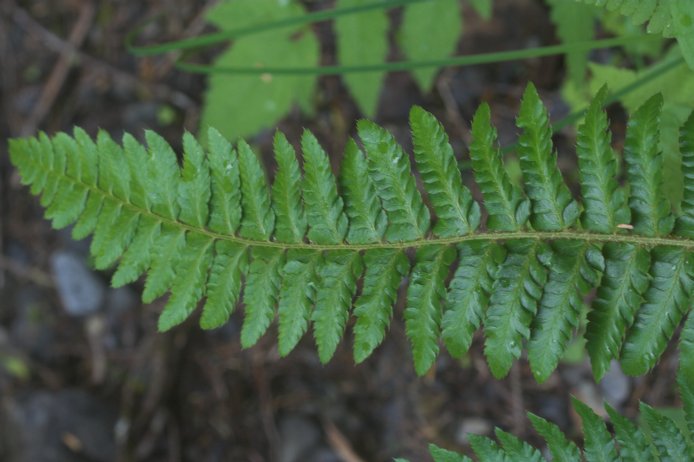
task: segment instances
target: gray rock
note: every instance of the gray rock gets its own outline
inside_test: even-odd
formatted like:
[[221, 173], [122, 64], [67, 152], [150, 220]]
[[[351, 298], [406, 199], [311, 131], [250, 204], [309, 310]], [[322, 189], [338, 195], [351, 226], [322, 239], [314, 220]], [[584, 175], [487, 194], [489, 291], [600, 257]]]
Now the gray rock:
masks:
[[619, 410], [629, 396], [631, 389], [630, 379], [623, 373], [618, 362], [613, 360], [611, 363], [610, 368], [600, 382], [599, 386], [605, 400], [613, 407]]
[[86, 266], [81, 258], [70, 252], [60, 251], [53, 254], [51, 258], [51, 267], [61, 301], [67, 313], [72, 316], [84, 316], [94, 313], [102, 307], [105, 296], [105, 284]]
[[0, 460], [7, 462], [72, 462], [82, 460], [89, 460], [97, 462], [109, 462], [115, 459], [116, 448], [114, 440], [114, 429], [116, 414], [108, 405], [87, 393], [80, 390], [64, 390], [57, 392], [37, 391], [25, 393], [16, 398], [9, 398], [3, 401], [0, 410]]

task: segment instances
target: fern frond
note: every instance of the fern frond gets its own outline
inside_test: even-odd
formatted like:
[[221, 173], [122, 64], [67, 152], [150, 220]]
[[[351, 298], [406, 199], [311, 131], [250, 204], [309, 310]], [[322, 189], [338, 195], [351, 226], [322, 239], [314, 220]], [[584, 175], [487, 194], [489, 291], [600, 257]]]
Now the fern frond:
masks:
[[[688, 461], [694, 459], [691, 428], [680, 428], [668, 414], [641, 403], [641, 417], [638, 421], [639, 426], [606, 405], [614, 433], [609, 432], [605, 421], [600, 417], [587, 405], [574, 398], [572, 402], [573, 408], [581, 419], [584, 438], [582, 452], [555, 424], [528, 412], [528, 417], [534, 428], [546, 442], [553, 462], [633, 462], [638, 461], [661, 462]], [[536, 461], [545, 461], [541, 451], [508, 433], [496, 428], [495, 432], [498, 443], [490, 438], [477, 435], [467, 435], [477, 460], [481, 462]], [[694, 405], [694, 398], [691, 394], [691, 385], [679, 369], [678, 382], [687, 383], [689, 387], [681, 387], [680, 392], [684, 404], [685, 418], [692, 418], [691, 412]], [[443, 462], [467, 460], [464, 456], [430, 445], [430, 451], [436, 462], [436, 455], [440, 454]]]
[[649, 33], [659, 34], [667, 38], [676, 38], [684, 52], [685, 57], [690, 67], [694, 68], [694, 33], [691, 26], [694, 15], [694, 8], [691, 3], [686, 0], [574, 0], [583, 3], [618, 12], [632, 21], [636, 25], [647, 23], [647, 29]]
[[[625, 152], [628, 184], [620, 188], [615, 179], [620, 161], [613, 149], [603, 109], [604, 89], [590, 108], [579, 130], [578, 152], [581, 199], [572, 197], [557, 167], [547, 112], [533, 86], [527, 87], [517, 123], [522, 130], [519, 149], [524, 188], [513, 184], [504, 168], [489, 107], [483, 105], [472, 120], [471, 169], [485, 203], [476, 202], [464, 182], [443, 127], [423, 109], [414, 108], [411, 115], [415, 164], [388, 132], [369, 121], [359, 122], [358, 131], [365, 153], [353, 140], [348, 143], [337, 180], [328, 156], [312, 134], [304, 132], [299, 154], [279, 132], [273, 141], [277, 171], [271, 188], [259, 157], [245, 141], [232, 146], [214, 128], [208, 131], [205, 149], [189, 134], [184, 135], [181, 165], [170, 144], [152, 132], [145, 132], [146, 146], [126, 134], [119, 145], [103, 131], [93, 140], [80, 128], [71, 135], [10, 140], [10, 158], [57, 228], [72, 225], [75, 239], [93, 234], [91, 249], [97, 269], [116, 265], [112, 283], [118, 287], [146, 274], [142, 300], [149, 301], [170, 292], [158, 326], [164, 331], [186, 320], [202, 304], [200, 326], [209, 329], [224, 324], [240, 303], [245, 311], [240, 341], [245, 348], [254, 345], [278, 316], [280, 354], [288, 355], [308, 330], [312, 330], [322, 362], [332, 357], [354, 315], [354, 359], [363, 362], [385, 338], [403, 281], [407, 282], [404, 318], [418, 374], [433, 366], [442, 341], [453, 356], [464, 355], [478, 330], [483, 330], [485, 355], [494, 375], [504, 376], [527, 344], [532, 372], [540, 382], [554, 371], [576, 329], [586, 293], [598, 289], [588, 313], [587, 345], [596, 378], [602, 376], [613, 359], [620, 359], [626, 372], [639, 375], [655, 365], [681, 321], [689, 314], [694, 281], [692, 223], [694, 215], [693, 117], [681, 129], [685, 190], [681, 216], [675, 217], [664, 190], [658, 139], [659, 98], [653, 98], [637, 111], [629, 124]], [[682, 369], [694, 371], [694, 323], [690, 314], [681, 335]], [[417, 189], [417, 174], [424, 190]]]

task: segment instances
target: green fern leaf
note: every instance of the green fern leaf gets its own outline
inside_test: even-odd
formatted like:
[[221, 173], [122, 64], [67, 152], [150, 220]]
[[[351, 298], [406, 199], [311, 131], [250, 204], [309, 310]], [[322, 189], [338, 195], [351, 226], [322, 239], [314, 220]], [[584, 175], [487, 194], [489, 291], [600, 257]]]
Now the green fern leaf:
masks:
[[469, 435], [468, 437], [473, 450], [478, 459], [482, 462], [506, 462], [506, 454], [496, 442], [490, 438], [478, 435]]
[[385, 236], [388, 241], [407, 241], [422, 238], [428, 230], [430, 222], [430, 214], [423, 202], [412, 175], [410, 164], [403, 151], [395, 142], [391, 134], [369, 121], [360, 121], [358, 125], [359, 136], [364, 144], [368, 156], [369, 172], [374, 181], [377, 192], [381, 199], [389, 221]]
[[[369, 121], [358, 126], [367, 157], [352, 140], [346, 148], [338, 185], [327, 155], [310, 132], [302, 138], [304, 177], [295, 151], [282, 135], [276, 135], [274, 150], [278, 170], [271, 190], [260, 159], [247, 143], [239, 141], [234, 149], [216, 130], [208, 130], [205, 148], [190, 135], [184, 135], [182, 165], [169, 144], [153, 132], [146, 132], [146, 147], [127, 134], [119, 145], [103, 131], [93, 141], [84, 131], [10, 141], [10, 158], [57, 228], [72, 224], [76, 239], [94, 233], [90, 247], [96, 267], [107, 268], [118, 262], [112, 281], [118, 287], [146, 274], [143, 301], [171, 293], [158, 323], [163, 331], [183, 322], [202, 304], [200, 326], [214, 329], [227, 321], [237, 305], [245, 307], [241, 341], [244, 348], [256, 343], [279, 313], [280, 354], [287, 355], [311, 326], [323, 362], [332, 357], [354, 314], [354, 359], [363, 362], [384, 339], [401, 286], [407, 294], [405, 321], [417, 372], [422, 374], [435, 362], [441, 340], [455, 357], [464, 354], [481, 326], [487, 359], [494, 376], [504, 376], [528, 342], [531, 371], [541, 381], [554, 370], [578, 322], [585, 293], [598, 289], [588, 316], [586, 339], [596, 377], [601, 377], [613, 359], [620, 359], [625, 372], [639, 375], [655, 365], [684, 316], [689, 316], [681, 333], [682, 369], [693, 378], [694, 322], [690, 314], [694, 272], [690, 255], [694, 245], [688, 234], [692, 181], [690, 169], [692, 121], [681, 129], [685, 190], [683, 207], [673, 234], [674, 218], [662, 180], [658, 138], [659, 98], [654, 98], [637, 111], [628, 129], [626, 152], [627, 183], [621, 190], [614, 178], [620, 161], [611, 148], [603, 106], [604, 89], [591, 107], [578, 133], [579, 175], [585, 214], [564, 183], [552, 148], [547, 113], [533, 87], [529, 85], [518, 122], [522, 130], [520, 151], [525, 190], [512, 184], [503, 166], [488, 106], [479, 109], [472, 124], [472, 171], [485, 202], [479, 205], [465, 186], [442, 126], [420, 108], [412, 111], [415, 172], [408, 156], [389, 133]], [[420, 192], [415, 178], [420, 174], [424, 188]], [[416, 257], [411, 275], [408, 254]], [[483, 214], [487, 216], [486, 228], [479, 225]]]
[[535, 229], [546, 231], [554, 231], [566, 228], [574, 223], [580, 214], [580, 208], [577, 202], [571, 198], [571, 194], [564, 183], [556, 164], [556, 155], [553, 150], [551, 137], [552, 133], [547, 110], [542, 103], [534, 85], [529, 84], [522, 98], [520, 112], [516, 123], [523, 131], [519, 139], [519, 147], [520, 163], [527, 192], [532, 202], [532, 208], [531, 223]]
[[[171, 294], [164, 310], [159, 318], [158, 327], [161, 331], [165, 331], [182, 322], [188, 318], [204, 294], [203, 289], [207, 283], [208, 271], [212, 258], [212, 240], [204, 236], [193, 234], [187, 234], [185, 244], [186, 250], [180, 260], [171, 285]], [[228, 320], [224, 319], [222, 323]]]
[[210, 128], [208, 132], [208, 158], [211, 176], [210, 218], [209, 223], [210, 229], [216, 232], [227, 234], [231, 234], [237, 231], [241, 221], [241, 195], [239, 162], [238, 155], [231, 145], [217, 130]]
[[304, 197], [308, 218], [310, 225], [308, 235], [310, 241], [321, 244], [336, 244], [342, 242], [347, 232], [348, 220], [343, 210], [343, 199], [338, 195], [335, 179], [330, 167], [329, 159], [314, 136], [309, 132], [305, 131], [301, 140], [304, 159]]
[[647, 31], [651, 33], [660, 34], [667, 38], [675, 37], [685, 53], [684, 54], [690, 67], [694, 69], [694, 33], [691, 26], [694, 15], [694, 6], [686, 0], [574, 0], [613, 11], [617, 11], [622, 15], [628, 17], [634, 24], [638, 25], [648, 22]]
[[637, 233], [652, 236], [667, 234], [672, 230], [674, 219], [670, 212], [670, 205], [662, 191], [662, 173], [663, 163], [662, 156], [659, 150], [659, 118], [663, 102], [661, 94], [651, 98], [638, 109], [629, 120], [624, 154], [631, 191], [629, 203], [632, 213], [632, 222], [634, 229]]
[[171, 285], [175, 277], [175, 269], [182, 256], [185, 246], [185, 231], [166, 224], [162, 228], [160, 238], [155, 246], [142, 297], [142, 300], [146, 303], [150, 303], [160, 296], [164, 295]]
[[277, 170], [272, 189], [273, 207], [276, 216], [275, 231], [276, 239], [283, 242], [294, 243], [302, 242], [306, 233], [307, 223], [301, 193], [301, 174], [295, 152], [285, 136], [281, 132], [276, 132], [274, 140], [274, 151], [277, 164]]
[[652, 260], [649, 272], [652, 278], [651, 285], [644, 295], [645, 301], [637, 314], [636, 320], [627, 333], [622, 358], [623, 369], [627, 374], [636, 375], [644, 374], [654, 366], [689, 306], [689, 301], [694, 290], [694, 282], [691, 277], [694, 273], [693, 262], [683, 250], [670, 247], [658, 247], [651, 252]]
[[402, 279], [409, 270], [409, 262], [404, 254], [397, 250], [368, 250], [364, 255], [364, 265], [366, 269], [362, 293], [355, 303], [354, 312], [356, 319], [354, 330], [354, 358], [357, 363], [363, 362], [382, 341], [392, 318], [392, 309], [397, 297], [397, 291]]
[[638, 462], [652, 457], [652, 448], [642, 431], [634, 425], [631, 421], [620, 414], [607, 404], [606, 409], [614, 429], [616, 439], [619, 445], [619, 454], [621, 459], [625, 462]]
[[434, 246], [428, 246], [417, 249], [416, 263], [413, 269], [407, 295], [407, 307], [405, 311], [406, 331], [412, 345], [415, 369], [421, 375], [431, 368], [439, 350], [438, 342], [442, 313], [441, 303], [445, 296], [445, 280], [448, 274], [450, 265], [455, 257], [454, 249], [450, 247]]
[[240, 181], [241, 179], [242, 207], [243, 212], [240, 230], [240, 235], [249, 239], [268, 240], [273, 232], [275, 223], [275, 216], [271, 207], [271, 201], [265, 173], [256, 155], [245, 141], [240, 141], [238, 145]]
[[584, 454], [586, 459], [592, 462], [614, 462], [619, 461], [614, 441], [608, 431], [604, 422], [590, 407], [574, 398], [572, 398], [572, 403], [575, 410], [582, 419], [584, 438]]
[[458, 253], [459, 263], [453, 278], [450, 282], [445, 304], [445, 310], [442, 321], [442, 336], [448, 350], [453, 357], [459, 358], [467, 352], [472, 342], [474, 333], [481, 327], [488, 306], [493, 283], [496, 277], [497, 268], [505, 258], [505, 249], [499, 245], [475, 242], [458, 245]]
[[320, 253], [309, 251], [295, 251], [293, 255], [289, 255], [283, 270], [283, 278], [280, 291], [278, 308], [279, 324], [279, 334], [278, 345], [280, 356], [286, 356], [291, 352], [308, 329], [308, 325], [315, 300], [317, 267], [320, 263], [321, 257]]
[[414, 106], [410, 113], [410, 123], [413, 136], [415, 160], [424, 182], [437, 219], [433, 229], [434, 234], [442, 237], [461, 236], [475, 231], [479, 225], [481, 215], [479, 205], [473, 201], [470, 191], [463, 185], [453, 152], [443, 127], [432, 115], [419, 107]]
[[522, 192], [512, 184], [502, 163], [501, 153], [497, 145], [497, 132], [491, 124], [491, 112], [488, 104], [482, 104], [475, 114], [472, 125], [473, 142], [470, 147], [470, 154], [475, 178], [484, 197], [486, 209], [489, 215], [486, 226], [491, 230], [508, 231], [520, 230], [530, 215], [530, 202], [523, 198]]
[[603, 86], [589, 107], [584, 122], [578, 127], [577, 142], [577, 152], [582, 196], [585, 208], [582, 223], [585, 228], [591, 231], [606, 233], [612, 233], [617, 229], [617, 225], [629, 223], [630, 217], [624, 192], [617, 185], [617, 160], [611, 146], [611, 137], [606, 113], [603, 109], [607, 95], [607, 87]]
[[456, 453], [439, 447], [431, 443], [428, 448], [431, 456], [434, 462], [473, 462], [468, 457]]
[[676, 232], [679, 235], [690, 238], [694, 238], [694, 113], [692, 113], [680, 130], [680, 150], [682, 158], [682, 168], [685, 179], [684, 184], [684, 192], [681, 207], [682, 215], [677, 219]]
[[[604, 421], [589, 407], [574, 398], [572, 402], [575, 411], [582, 418], [584, 438], [584, 450], [583, 455], [576, 445], [568, 439], [558, 426], [530, 413], [527, 416], [535, 428], [546, 441], [554, 462], [584, 462], [683, 461], [692, 461], [691, 432], [677, 426], [674, 420], [641, 402], [641, 429], [607, 405], [606, 409], [614, 428], [614, 437], [609, 431]], [[467, 435], [478, 461], [510, 462], [545, 461], [539, 451], [516, 437], [499, 429], [495, 429], [496, 437], [500, 444], [490, 438], [477, 435]], [[681, 396], [684, 403], [685, 417], [691, 419], [694, 400], [691, 394], [691, 385], [680, 370], [677, 381], [689, 385], [681, 388]], [[464, 456], [434, 446], [442, 455], [442, 460], [446, 462], [464, 460]], [[433, 456], [432, 445], [429, 448]]]
[[[168, 143], [159, 135], [151, 131], [145, 131], [145, 137], [147, 142], [149, 154], [149, 160], [146, 164], [146, 180], [151, 192], [152, 212], [172, 220], [178, 220], [179, 208], [177, 197], [180, 174], [176, 155]], [[102, 190], [108, 192], [112, 189], [109, 185], [103, 186], [99, 184]], [[100, 171], [99, 178], [104, 178]]]
[[325, 257], [325, 261], [320, 270], [321, 281], [316, 296], [315, 308], [312, 317], [315, 339], [321, 363], [327, 363], [333, 355], [344, 333], [353, 299], [357, 286], [357, 281], [361, 276], [364, 268], [359, 253], [342, 251], [329, 253]]
[[584, 242], [568, 241], [561, 244], [561, 247], [554, 249], [547, 283], [544, 288], [537, 315], [532, 329], [533, 333], [528, 346], [529, 360], [536, 379], [540, 382], [545, 381], [556, 367], [564, 352], [574, 329], [578, 327], [579, 319], [583, 306], [582, 300], [589, 290], [596, 285], [604, 268], [604, 259], [599, 250]]
[[633, 324], [635, 316], [643, 301], [643, 296], [649, 285], [650, 279], [648, 273], [650, 265], [650, 255], [648, 251], [636, 246], [609, 243], [602, 247], [606, 262], [602, 281], [588, 316], [588, 322], [586, 330], [586, 348], [590, 356], [595, 380], [600, 380], [609, 369], [611, 360], [618, 358], [627, 329]]
[[647, 423], [651, 432], [651, 436], [660, 460], [664, 462], [670, 462], [694, 460], [694, 452], [689, 446], [684, 436], [673, 420], [652, 408], [644, 403], [641, 403], [640, 410], [646, 423]]
[[581, 462], [581, 453], [574, 443], [566, 438], [557, 425], [550, 422], [532, 413], [528, 413], [528, 417], [535, 429], [546, 442], [549, 449], [552, 455], [554, 462]]
[[121, 287], [136, 280], [139, 276], [149, 268], [152, 258], [152, 250], [159, 238], [161, 231], [161, 222], [143, 215], [140, 220], [138, 228], [130, 245], [124, 253], [114, 274], [111, 282], [113, 287]]
[[209, 276], [209, 281], [207, 287], [207, 299], [200, 320], [201, 327], [207, 329], [219, 327], [227, 322], [240, 297], [242, 277], [247, 272], [247, 251], [245, 247], [222, 241], [218, 241], [215, 245], [215, 254]]
[[548, 263], [551, 253], [546, 246], [530, 241], [517, 241], [508, 244], [508, 254], [499, 268], [496, 278], [491, 290], [491, 296], [484, 325], [486, 339], [484, 351], [492, 373], [498, 378], [506, 375], [512, 364], [521, 354], [522, 342], [530, 337], [530, 325], [537, 311], [538, 306], [547, 277], [547, 269], [542, 265]]
[[546, 462], [546, 460], [537, 449], [524, 442], [511, 434], [503, 431], [497, 428], [495, 432], [496, 437], [501, 443], [506, 454], [506, 460], [509, 462]]
[[180, 208], [180, 218], [182, 222], [199, 228], [207, 225], [209, 213], [208, 204], [211, 196], [210, 183], [210, 176], [207, 158], [202, 148], [195, 138], [190, 133], [186, 132], [183, 137], [184, 155], [178, 194], [178, 200]]
[[245, 315], [241, 335], [241, 343], [244, 349], [254, 345], [267, 330], [275, 315], [275, 307], [279, 293], [285, 259], [285, 254], [277, 249], [258, 247], [252, 250], [252, 261], [249, 267], [244, 296], [245, 306]]
[[350, 223], [347, 237], [347, 241], [353, 244], [359, 244], [376, 242], [382, 240], [387, 226], [387, 218], [368, 172], [368, 168], [365, 157], [354, 141], [350, 139], [346, 147], [345, 154], [341, 167], [340, 185], [343, 189], [343, 193], [345, 200], [345, 209]]

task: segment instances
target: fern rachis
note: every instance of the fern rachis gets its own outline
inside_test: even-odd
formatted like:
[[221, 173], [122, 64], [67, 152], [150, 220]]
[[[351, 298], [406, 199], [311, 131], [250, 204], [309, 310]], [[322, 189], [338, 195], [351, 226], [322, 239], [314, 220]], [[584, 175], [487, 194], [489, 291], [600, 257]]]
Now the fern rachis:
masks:
[[[555, 369], [575, 329], [585, 294], [597, 286], [599, 294], [590, 311], [586, 337], [596, 376], [600, 377], [611, 359], [622, 357], [628, 373], [641, 373], [653, 367], [680, 321], [688, 314], [694, 274], [690, 261], [694, 193], [691, 151], [693, 124], [689, 121], [681, 130], [685, 184], [682, 214], [675, 218], [662, 190], [657, 124], [660, 108], [657, 98], [646, 103], [629, 124], [625, 157], [630, 194], [613, 180], [617, 167], [599, 97], [588, 112], [578, 136], [579, 174], [583, 205], [571, 195], [557, 167], [545, 109], [533, 85], [527, 88], [517, 123], [522, 129], [519, 151], [525, 187], [512, 185], [503, 165], [487, 105], [480, 108], [472, 124], [471, 165], [485, 203], [478, 203], [463, 182], [443, 127], [431, 115], [416, 107], [411, 114], [416, 169], [421, 173], [425, 191], [418, 191], [409, 158], [387, 131], [363, 120], [357, 129], [365, 151], [350, 141], [338, 178], [333, 174], [326, 154], [310, 132], [302, 136], [303, 173], [291, 144], [279, 133], [274, 144], [278, 170], [271, 187], [256, 153], [242, 140], [234, 148], [212, 128], [204, 150], [190, 134], [185, 134], [182, 168], [169, 144], [151, 131], [146, 134], [147, 148], [126, 134], [121, 147], [102, 132], [94, 143], [80, 128], [74, 134], [11, 140], [10, 158], [57, 228], [76, 222], [73, 233], [77, 239], [93, 233], [92, 249], [97, 267], [107, 268], [120, 258], [112, 283], [122, 285], [147, 272], [143, 298], [150, 301], [170, 290], [169, 302], [160, 319], [160, 329], [169, 329], [186, 319], [204, 298], [200, 324], [204, 329], [223, 325], [241, 300], [246, 309], [241, 339], [245, 348], [258, 341], [275, 317], [279, 318], [280, 353], [288, 354], [311, 326], [322, 362], [330, 359], [345, 331], [351, 312], [356, 317], [354, 351], [356, 361], [363, 361], [384, 338], [402, 280], [409, 276], [405, 320], [418, 374], [426, 372], [438, 354], [440, 337], [454, 356], [465, 354], [475, 330], [483, 329], [486, 355], [494, 375], [503, 376], [528, 342], [532, 371], [542, 381]], [[692, 329], [684, 330], [682, 345], [692, 344]], [[482, 226], [482, 207], [489, 217]], [[634, 230], [624, 230], [631, 217]]]

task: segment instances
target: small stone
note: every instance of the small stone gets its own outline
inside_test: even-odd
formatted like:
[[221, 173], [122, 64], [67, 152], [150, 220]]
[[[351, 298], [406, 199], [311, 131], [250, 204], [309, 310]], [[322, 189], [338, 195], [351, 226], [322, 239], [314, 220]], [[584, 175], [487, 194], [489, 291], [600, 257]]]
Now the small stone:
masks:
[[105, 284], [84, 264], [83, 260], [71, 252], [59, 251], [52, 255], [51, 262], [52, 273], [54, 277], [59, 295], [64, 308], [69, 315], [79, 317], [88, 315], [97, 311], [102, 307], [105, 296]]
[[610, 368], [604, 376], [599, 385], [600, 388], [605, 400], [613, 407], [619, 410], [624, 403], [628, 399], [631, 388], [630, 380], [622, 371], [618, 362], [613, 360], [611, 363]]
[[477, 417], [471, 417], [462, 420], [460, 423], [456, 432], [455, 439], [458, 444], [463, 445], [469, 445], [469, 434], [482, 435], [487, 435], [491, 433], [492, 427], [491, 423], [485, 419]]

